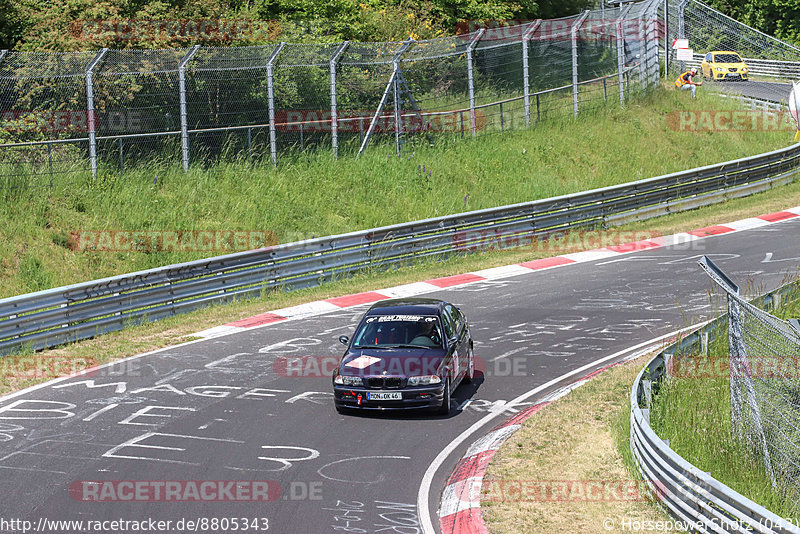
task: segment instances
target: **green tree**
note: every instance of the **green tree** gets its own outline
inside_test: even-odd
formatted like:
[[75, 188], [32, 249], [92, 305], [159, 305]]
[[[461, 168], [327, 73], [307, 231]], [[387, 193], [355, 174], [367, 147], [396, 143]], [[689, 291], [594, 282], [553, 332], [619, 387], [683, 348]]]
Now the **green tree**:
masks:
[[708, 0], [708, 4], [723, 13], [735, 19], [767, 34], [800, 45], [800, 0], [746, 0], [737, 2], [733, 0]]

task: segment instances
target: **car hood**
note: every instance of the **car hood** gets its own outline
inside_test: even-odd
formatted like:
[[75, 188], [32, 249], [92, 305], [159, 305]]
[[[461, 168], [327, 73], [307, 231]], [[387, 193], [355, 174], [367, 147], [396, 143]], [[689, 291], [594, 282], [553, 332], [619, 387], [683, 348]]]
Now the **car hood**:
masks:
[[395, 349], [372, 349], [367, 348], [348, 351], [342, 359], [339, 366], [339, 373], [346, 375], [369, 376], [385, 375], [390, 376], [414, 376], [438, 374], [446, 354], [442, 349], [413, 349], [409, 348]]

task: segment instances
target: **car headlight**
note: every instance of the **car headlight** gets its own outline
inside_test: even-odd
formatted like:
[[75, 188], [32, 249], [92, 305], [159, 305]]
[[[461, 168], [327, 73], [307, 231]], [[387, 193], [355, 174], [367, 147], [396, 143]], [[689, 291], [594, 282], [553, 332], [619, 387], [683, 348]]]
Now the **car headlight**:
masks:
[[743, 67], [742, 69], [741, 67], [741, 72], [747, 73], [746, 72], [749, 70], [745, 67]]
[[724, 72], [724, 68], [719, 67], [715, 67], [715, 70], [718, 72]]
[[337, 374], [334, 379], [334, 384], [340, 385], [351, 386], [362, 386], [363, 384], [362, 378], [358, 376], [352, 376]]
[[441, 383], [441, 378], [436, 375], [427, 375], [423, 376], [413, 376], [408, 379], [407, 384], [409, 386], [430, 385], [437, 384]]

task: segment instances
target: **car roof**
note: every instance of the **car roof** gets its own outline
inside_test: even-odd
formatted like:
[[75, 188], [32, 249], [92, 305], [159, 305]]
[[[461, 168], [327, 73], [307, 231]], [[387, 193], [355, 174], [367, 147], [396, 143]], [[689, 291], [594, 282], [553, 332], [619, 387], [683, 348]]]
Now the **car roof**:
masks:
[[410, 315], [438, 314], [447, 303], [438, 299], [415, 297], [393, 299], [383, 300], [376, 303], [368, 310], [367, 315], [373, 316], [379, 315], [412, 314]]

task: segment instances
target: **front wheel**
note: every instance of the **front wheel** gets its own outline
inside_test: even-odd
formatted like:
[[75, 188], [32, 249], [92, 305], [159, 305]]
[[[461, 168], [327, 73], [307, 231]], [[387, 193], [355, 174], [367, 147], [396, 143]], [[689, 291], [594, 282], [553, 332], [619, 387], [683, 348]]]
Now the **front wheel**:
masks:
[[444, 391], [442, 403], [437, 412], [441, 415], [449, 415], [451, 410], [451, 400], [450, 385], [450, 381], [449, 377], [445, 378], [444, 387]]
[[463, 379], [464, 383], [468, 384], [472, 382], [474, 378], [474, 355], [472, 347], [470, 347], [468, 355], [468, 365], [466, 373]]

